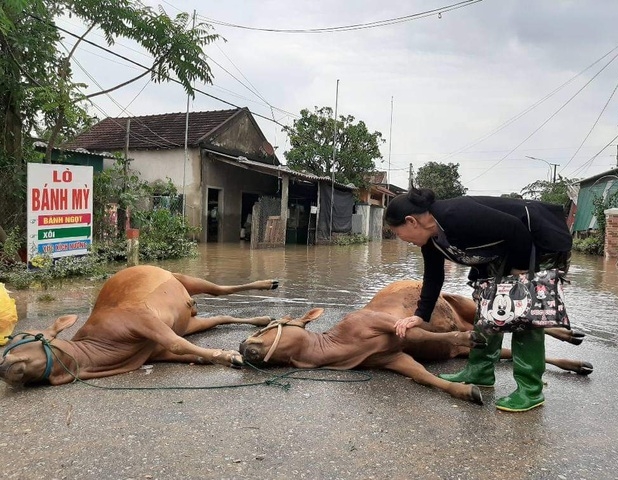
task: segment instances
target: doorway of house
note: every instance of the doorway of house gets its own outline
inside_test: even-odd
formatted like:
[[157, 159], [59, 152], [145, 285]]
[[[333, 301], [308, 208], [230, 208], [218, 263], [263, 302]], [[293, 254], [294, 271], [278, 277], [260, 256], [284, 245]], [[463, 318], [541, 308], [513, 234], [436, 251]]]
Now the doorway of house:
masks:
[[207, 229], [206, 242], [217, 242], [219, 239], [219, 233], [221, 213], [221, 198], [222, 190], [220, 189], [209, 187], [207, 193]]
[[247, 193], [243, 192], [242, 195], [241, 218], [240, 233], [240, 239], [249, 241], [251, 236], [251, 232], [252, 214], [253, 206], [259, 199], [259, 195], [252, 193]]

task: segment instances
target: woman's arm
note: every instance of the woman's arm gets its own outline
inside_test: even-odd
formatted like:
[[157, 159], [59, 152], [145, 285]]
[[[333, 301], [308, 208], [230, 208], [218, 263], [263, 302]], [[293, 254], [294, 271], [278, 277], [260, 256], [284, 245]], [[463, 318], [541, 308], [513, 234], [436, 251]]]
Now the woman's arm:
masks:
[[435, 246], [431, 240], [421, 248], [424, 266], [423, 279], [423, 283], [419, 300], [414, 315], [422, 318], [425, 322], [429, 322], [434, 308], [440, 294], [444, 281], [445, 276], [444, 271], [445, 260], [444, 256]]

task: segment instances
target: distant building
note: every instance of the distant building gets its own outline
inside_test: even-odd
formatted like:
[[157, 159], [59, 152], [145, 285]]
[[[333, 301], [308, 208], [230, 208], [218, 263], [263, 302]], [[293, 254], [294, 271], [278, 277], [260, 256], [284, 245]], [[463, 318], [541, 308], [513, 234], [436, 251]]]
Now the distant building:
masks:
[[[574, 203], [571, 208], [570, 216], [572, 219], [572, 232], [578, 236], [585, 235], [587, 232], [599, 229], [595, 213], [594, 201], [596, 197], [604, 199], [618, 191], [618, 167], [614, 169], [580, 180], [572, 190], [576, 195], [570, 194]], [[577, 185], [579, 188], [577, 192]]]
[[[347, 214], [348, 208], [320, 208], [331, 196], [331, 189], [335, 194], [335, 205], [352, 204], [354, 187], [331, 183], [331, 179], [293, 171], [281, 165], [273, 147], [267, 140], [247, 108], [199, 112], [181, 113], [172, 113], [126, 118], [107, 118], [61, 147], [65, 149], [84, 149], [90, 152], [111, 152], [122, 154], [127, 150], [131, 168], [141, 173], [142, 180], [152, 182], [169, 178], [183, 197], [185, 214], [191, 224], [202, 228], [201, 241], [236, 242], [242, 238], [251, 239], [252, 246], [284, 245], [286, 240], [291, 243], [317, 243], [334, 230], [351, 228], [351, 210]], [[261, 205], [262, 213], [257, 224], [253, 211], [256, 204]]]

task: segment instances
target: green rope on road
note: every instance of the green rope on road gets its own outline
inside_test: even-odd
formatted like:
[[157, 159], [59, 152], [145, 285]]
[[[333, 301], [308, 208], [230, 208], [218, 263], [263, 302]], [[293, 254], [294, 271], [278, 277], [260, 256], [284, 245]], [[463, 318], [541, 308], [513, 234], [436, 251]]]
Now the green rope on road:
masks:
[[[60, 363], [67, 373], [73, 377], [74, 381], [96, 388], [105, 390], [126, 391], [181, 390], [198, 390], [227, 389], [260, 386], [260, 385], [275, 386], [287, 391], [291, 388], [290, 382], [282, 382], [283, 379], [316, 381], [329, 382], [339, 382], [352, 383], [369, 381], [372, 377], [370, 374], [358, 371], [344, 371], [349, 375], [351, 374], [360, 378], [352, 379], [341, 379], [319, 378], [299, 376], [296, 374], [314, 371], [327, 372], [337, 372], [341, 374], [342, 370], [331, 369], [327, 368], [301, 369], [294, 369], [284, 373], [272, 376], [264, 381], [230, 385], [198, 386], [170, 386], [148, 387], [113, 387], [97, 385], [81, 379], [78, 377], [79, 365], [75, 358], [63, 351], [68, 356], [73, 359], [77, 367], [77, 372], [72, 372], [52, 350], [53, 356]], [[261, 373], [269, 373], [247, 362], [248, 366]], [[50, 344], [55, 349], [61, 350], [57, 346]]]

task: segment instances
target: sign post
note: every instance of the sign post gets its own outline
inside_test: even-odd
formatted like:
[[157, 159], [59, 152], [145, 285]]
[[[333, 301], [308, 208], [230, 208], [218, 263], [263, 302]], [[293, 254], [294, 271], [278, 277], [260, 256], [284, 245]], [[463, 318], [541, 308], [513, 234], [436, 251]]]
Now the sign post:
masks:
[[27, 242], [28, 264], [35, 267], [37, 263], [32, 261], [39, 257], [47, 256], [53, 259], [87, 254], [92, 241], [92, 205], [93, 167], [66, 165], [28, 163], [28, 192], [27, 203], [28, 215]]

